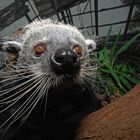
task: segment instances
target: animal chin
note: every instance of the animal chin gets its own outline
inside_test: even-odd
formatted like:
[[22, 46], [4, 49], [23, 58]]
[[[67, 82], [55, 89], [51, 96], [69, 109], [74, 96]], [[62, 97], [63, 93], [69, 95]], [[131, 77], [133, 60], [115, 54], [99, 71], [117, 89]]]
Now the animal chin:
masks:
[[61, 82], [63, 83], [56, 88], [56, 89], [61, 91], [61, 92], [66, 90], [74, 86], [75, 83], [73, 81], [67, 80], [63, 82]]
[[49, 88], [55, 90], [56, 93], [61, 92], [63, 92], [67, 91], [67, 90], [72, 88], [78, 85], [77, 81], [76, 83], [77, 78], [76, 75], [64, 74], [66, 75], [61, 76], [63, 75], [57, 75], [57, 77], [53, 78], [52, 82], [53, 80], [53, 83], [57, 83], [53, 85]]

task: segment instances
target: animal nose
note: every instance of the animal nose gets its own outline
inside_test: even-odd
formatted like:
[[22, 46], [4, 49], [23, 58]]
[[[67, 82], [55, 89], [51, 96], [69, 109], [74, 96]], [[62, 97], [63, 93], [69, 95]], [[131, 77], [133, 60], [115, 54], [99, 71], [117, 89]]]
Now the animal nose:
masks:
[[50, 60], [51, 64], [51, 65], [53, 69], [56, 74], [72, 74], [77, 73], [80, 68], [80, 60], [76, 53], [73, 50], [61, 48], [62, 49], [59, 49], [55, 52], [56, 53], [52, 55]]

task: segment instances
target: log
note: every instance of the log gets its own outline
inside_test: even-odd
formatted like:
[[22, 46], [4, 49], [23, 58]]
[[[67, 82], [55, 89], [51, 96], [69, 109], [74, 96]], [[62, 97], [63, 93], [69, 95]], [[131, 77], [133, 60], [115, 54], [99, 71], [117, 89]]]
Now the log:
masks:
[[49, 16], [54, 14], [55, 12], [52, 6], [51, 1], [47, 0], [34, 0], [34, 2], [38, 10], [39, 14], [42, 18], [46, 17], [50, 17]]
[[24, 2], [27, 0], [22, 0], [24, 1], [15, 2], [11, 4], [5, 8], [1, 10], [0, 11], [0, 31], [4, 29], [4, 28], [8, 26], [20, 18], [26, 15], [27, 12], [28, 14], [29, 10], [28, 6], [26, 6]]
[[55, 10], [57, 11], [61, 11], [67, 9], [76, 5], [80, 3], [82, 3], [86, 1], [87, 0], [68, 0], [70, 1], [62, 0], [52, 0], [52, 5], [53, 5]]
[[80, 126], [77, 130], [76, 135], [77, 133], [76, 140], [123, 140], [140, 140], [140, 84], [139, 84], [133, 88], [129, 93], [115, 101], [116, 102], [111, 103], [105, 107], [96, 112], [91, 113], [90, 115], [83, 119], [83, 120]]

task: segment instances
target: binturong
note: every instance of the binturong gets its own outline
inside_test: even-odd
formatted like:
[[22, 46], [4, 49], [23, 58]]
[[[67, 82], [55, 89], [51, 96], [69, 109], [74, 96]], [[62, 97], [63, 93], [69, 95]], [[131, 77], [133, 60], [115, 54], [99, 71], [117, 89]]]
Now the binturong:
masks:
[[99, 100], [94, 93], [97, 70], [97, 65], [96, 60], [90, 58], [90, 53], [96, 49], [96, 43], [92, 40], [83, 38], [84, 37], [76, 27], [53, 21], [49, 19], [45, 19], [43, 20], [37, 20], [24, 27], [25, 31], [17, 40], [11, 41], [7, 41], [1, 45], [1, 49], [5, 50], [11, 47], [18, 52], [18, 57], [16, 63], [10, 65], [9, 69], [0, 72], [0, 134], [1, 140], [74, 140], [76, 128], [78, 127], [82, 119], [90, 113], [99, 109], [101, 105]]

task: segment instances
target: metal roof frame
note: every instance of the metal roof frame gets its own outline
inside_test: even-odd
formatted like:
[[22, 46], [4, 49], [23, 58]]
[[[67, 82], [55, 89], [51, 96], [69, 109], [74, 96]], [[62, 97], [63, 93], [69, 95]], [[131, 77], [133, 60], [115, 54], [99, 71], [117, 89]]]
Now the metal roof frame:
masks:
[[[83, 11], [82, 11], [79, 3], [77, 7], [78, 13], [74, 14], [72, 14], [71, 9], [71, 7], [64, 7], [60, 10], [58, 10], [52, 9], [54, 10], [52, 14], [51, 12], [49, 16], [56, 15], [59, 21], [63, 21], [64, 23], [68, 23], [73, 25], [74, 23], [74, 19], [72, 19], [76, 16], [78, 16], [81, 23], [79, 24], [82, 25], [78, 28], [81, 29], [85, 29], [82, 22], [83, 22], [83, 15], [88, 14], [90, 15], [90, 25], [86, 26], [86, 28], [91, 28], [92, 34], [96, 34], [98, 37], [99, 33], [100, 27], [102, 27], [114, 25], [121, 24], [125, 23], [126, 25], [125, 24], [124, 34], [127, 34], [129, 28], [130, 22], [136, 22], [140, 21], [140, 19], [131, 19], [134, 7], [135, 6], [139, 4], [140, 4], [140, 2], [136, 2], [136, 0], [131, 0], [131, 2], [127, 4], [125, 4], [118, 6], [114, 6], [112, 7], [99, 9], [98, 4], [98, 0], [93, 0], [94, 1], [94, 7], [92, 7], [92, 6], [91, 0], [82, 0], [85, 1], [85, 5]], [[99, 13], [115, 9], [123, 8], [124, 7], [129, 7], [129, 11], [128, 14], [127, 19], [122, 21], [109, 23], [107, 24], [99, 24]], [[36, 13], [36, 12], [30, 1], [31, 0], [25, 0], [21, 1], [21, 0], [19, 1], [16, 0], [16, 2], [14, 6], [12, 7], [17, 6], [17, 5], [18, 2], [23, 3], [23, 5], [28, 1], [29, 4], [31, 8], [35, 15], [35, 18], [31, 19], [29, 15], [28, 14], [29, 11], [24, 11], [24, 15], [27, 19], [30, 22], [36, 18], [38, 18], [43, 17], [41, 16], [47, 13]], [[0, 11], [0, 13], [4, 12], [4, 10], [9, 7], [6, 7], [5, 9]], [[93, 20], [93, 15], [95, 15], [95, 19], [94, 19]], [[4, 25], [3, 23], [7, 22], [5, 21], [3, 21], [2, 25]], [[96, 20], [95, 21], [95, 24], [93, 24], [94, 22], [92, 21]], [[40, 4], [41, 4], [42, 0], [40, 0]], [[89, 6], [89, 8], [87, 11], [87, 7]], [[46, 15], [47, 18], [49, 15]], [[34, 0], [33, 0], [34, 2], [36, 1]], [[43, 1], [44, 3], [45, 1], [43, 0]], [[36, 6], [38, 9], [37, 5]], [[95, 32], [94, 30], [95, 27]], [[48, 0], [47, 2], [49, 2]], [[42, 4], [41, 6], [43, 6]], [[52, 7], [53, 9], [53, 6]]]
[[[83, 11], [83, 12], [76, 14], [69, 14], [71, 15], [71, 19], [76, 16], [80, 16], [86, 14], [90, 14], [91, 16], [91, 24], [90, 26], [86, 26], [87, 29], [88, 28], [92, 28], [92, 33], [93, 31], [93, 26], [95, 29], [95, 33], [98, 37], [99, 33], [99, 28], [102, 27], [114, 25], [125, 23], [126, 23], [125, 27], [124, 34], [127, 34], [130, 22], [136, 22], [140, 21], [140, 19], [131, 19], [134, 7], [136, 5], [140, 4], [140, 2], [136, 2], [135, 0], [131, 0], [131, 2], [130, 3], [118, 6], [110, 7], [108, 8], [98, 9], [98, 0], [94, 0], [94, 10], [91, 9], [91, 0], [88, 0]], [[129, 7], [129, 10], [127, 20], [122, 21], [118, 22], [111, 22], [113, 23], [99, 25], [98, 19], [100, 11], [101, 12], [107, 11], [115, 9], [123, 8], [124, 7]], [[68, 15], [64, 15], [61, 17], [63, 17], [62, 19], [58, 18], [59, 21], [61, 21], [68, 18], [70, 16]], [[85, 12], [85, 11], [87, 7], [88, 3], [90, 3], [90, 10]], [[95, 14], [95, 25], [93, 25], [93, 21], [92, 14]], [[85, 27], [79, 27], [79, 29], [84, 29]], [[58, 12], [57, 15], [59, 14]], [[63, 12], [65, 12], [64, 10]]]

